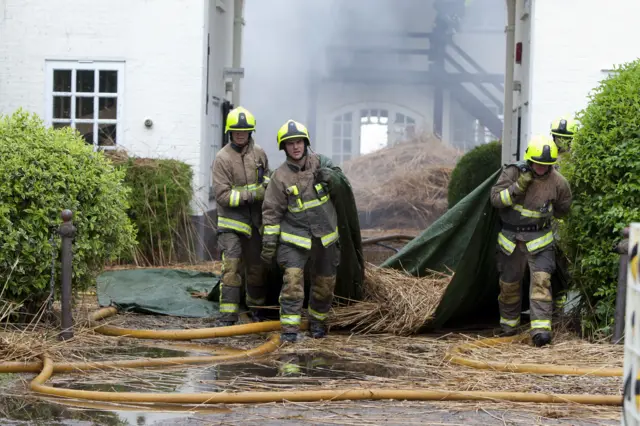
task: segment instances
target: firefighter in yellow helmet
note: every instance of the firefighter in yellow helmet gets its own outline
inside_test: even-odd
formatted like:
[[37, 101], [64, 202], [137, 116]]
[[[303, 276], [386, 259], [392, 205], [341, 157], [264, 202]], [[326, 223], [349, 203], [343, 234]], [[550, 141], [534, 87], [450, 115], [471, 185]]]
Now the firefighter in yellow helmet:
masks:
[[578, 122], [569, 115], [564, 115], [554, 120], [551, 124], [551, 135], [558, 148], [559, 153], [569, 152], [574, 136], [578, 129]]
[[284, 269], [283, 284], [280, 297], [281, 338], [283, 342], [294, 342], [298, 341], [304, 295], [304, 271], [306, 263], [312, 258], [316, 269], [312, 275], [308, 311], [311, 337], [322, 338], [326, 333], [326, 323], [333, 297], [340, 254], [337, 214], [329, 194], [328, 184], [320, 179], [320, 155], [310, 151], [310, 137], [305, 125], [289, 119], [280, 129], [277, 136], [278, 148], [286, 152], [286, 160], [274, 173], [266, 192], [263, 207], [264, 235], [262, 254], [263, 261], [270, 264], [275, 255], [279, 265]]
[[269, 179], [269, 168], [267, 156], [262, 148], [254, 142], [252, 135], [256, 125], [256, 121], [253, 115], [243, 107], [238, 107], [228, 113], [225, 130], [230, 135], [230, 143], [223, 147], [217, 155], [213, 167], [213, 184], [217, 207], [218, 223], [218, 244], [222, 254], [222, 274], [220, 294], [220, 316], [218, 325], [226, 326], [235, 324], [238, 320], [239, 306], [242, 290], [242, 280], [241, 259], [246, 267], [246, 300], [255, 321], [263, 319], [261, 308], [265, 302], [265, 288], [263, 280], [263, 266], [260, 260], [262, 216], [262, 202]]
[[498, 262], [500, 293], [499, 297], [500, 323], [505, 335], [513, 335], [520, 324], [521, 302], [521, 282], [528, 264], [531, 271], [530, 302], [531, 323], [530, 327], [533, 343], [537, 346], [542, 346], [551, 342], [552, 305], [551, 277], [555, 270], [554, 234], [551, 228], [552, 217], [562, 217], [568, 214], [572, 201], [571, 189], [567, 181], [554, 166], [558, 156], [558, 148], [549, 136], [535, 136], [529, 141], [523, 162], [513, 163], [504, 167], [498, 180], [491, 190], [491, 203], [499, 212], [502, 223], [502, 229], [498, 236]]

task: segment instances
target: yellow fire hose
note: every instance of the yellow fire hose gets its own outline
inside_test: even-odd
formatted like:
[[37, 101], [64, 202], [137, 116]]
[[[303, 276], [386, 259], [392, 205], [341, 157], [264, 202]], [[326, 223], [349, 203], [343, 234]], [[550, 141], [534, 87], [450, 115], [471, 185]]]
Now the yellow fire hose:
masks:
[[468, 351], [482, 347], [493, 347], [508, 343], [524, 341], [529, 336], [523, 335], [509, 337], [489, 338], [469, 343], [465, 343], [452, 348], [446, 355], [445, 359], [453, 364], [462, 365], [473, 368], [506, 372], [517, 373], [548, 374], [553, 375], [588, 375], [604, 377], [608, 377], [623, 376], [623, 368], [594, 368], [569, 366], [565, 365], [504, 363], [491, 361], [483, 361], [466, 358], [461, 355]]
[[[83, 400], [113, 402], [192, 404], [220, 404], [281, 402], [285, 401], [302, 402], [345, 400], [380, 400], [385, 399], [427, 401], [498, 400], [520, 402], [551, 403], [573, 403], [599, 405], [622, 405], [622, 396], [577, 394], [537, 394], [521, 392], [444, 391], [405, 389], [353, 389], [306, 391], [245, 392], [231, 393], [197, 393], [193, 394], [171, 393], [158, 394], [154, 393], [87, 391], [82, 390], [55, 388], [44, 383], [56, 372], [102, 369], [111, 367], [124, 368], [153, 367], [186, 364], [212, 363], [243, 360], [275, 351], [280, 344], [279, 334], [273, 334], [267, 342], [255, 348], [232, 354], [213, 356], [183, 357], [116, 361], [53, 364], [51, 358], [45, 357], [42, 362], [0, 364], [0, 372], [29, 372], [41, 370], [39, 375], [30, 383], [31, 390], [44, 394]], [[217, 328], [190, 330], [132, 330], [105, 325], [96, 328], [97, 332], [114, 336], [124, 336], [148, 339], [187, 340], [217, 337], [225, 337], [278, 330], [280, 322], [272, 321]], [[494, 368], [486, 365], [504, 366], [502, 371], [513, 371], [512, 365], [496, 363], [481, 363], [482, 367], [476, 367], [476, 362], [453, 354], [452, 359], [457, 363], [477, 368]], [[540, 374], [579, 374], [575, 368], [557, 366], [553, 373], [526, 370], [533, 365], [523, 364], [526, 368], [518, 372], [532, 372]], [[91, 315], [92, 320], [104, 319], [117, 313], [116, 308], [104, 308]], [[505, 343], [505, 339], [488, 339], [481, 341], [490, 346]], [[455, 348], [452, 353], [458, 354], [472, 346], [466, 345]]]

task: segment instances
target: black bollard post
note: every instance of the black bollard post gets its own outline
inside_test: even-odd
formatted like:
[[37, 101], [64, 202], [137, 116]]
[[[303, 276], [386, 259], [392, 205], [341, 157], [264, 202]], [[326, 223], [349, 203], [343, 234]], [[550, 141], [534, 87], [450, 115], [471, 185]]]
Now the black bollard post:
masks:
[[63, 222], [59, 228], [58, 232], [62, 240], [61, 263], [61, 330], [59, 337], [62, 340], [67, 340], [73, 337], [72, 297], [72, 260], [73, 256], [72, 249], [72, 245], [76, 230], [72, 222], [73, 213], [66, 208], [61, 215]]

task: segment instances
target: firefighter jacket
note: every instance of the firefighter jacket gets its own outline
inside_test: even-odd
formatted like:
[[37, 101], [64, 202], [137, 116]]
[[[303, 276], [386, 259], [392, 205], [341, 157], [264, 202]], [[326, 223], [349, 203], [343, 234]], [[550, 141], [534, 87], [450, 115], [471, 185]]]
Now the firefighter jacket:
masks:
[[553, 217], [559, 218], [568, 214], [572, 200], [571, 190], [568, 181], [552, 166], [549, 173], [541, 177], [535, 177], [524, 194], [519, 191], [516, 182], [525, 163], [514, 163], [506, 166], [491, 191], [491, 204], [498, 209], [502, 224], [502, 229], [498, 236], [498, 245], [502, 251], [509, 255], [515, 250], [517, 241], [524, 242], [529, 253], [537, 253], [551, 246], [554, 242], [554, 233], [551, 226]]
[[319, 238], [323, 246], [327, 247], [339, 240], [336, 210], [331, 199], [325, 182], [320, 182], [317, 177], [320, 166], [319, 154], [311, 153], [306, 156], [305, 164], [301, 167], [287, 160], [274, 172], [266, 192], [262, 210], [264, 227], [263, 242], [267, 243], [280, 241], [284, 243], [305, 249], [310, 251], [313, 237]]
[[213, 167], [213, 184], [217, 206], [218, 232], [233, 232], [250, 237], [252, 233], [252, 227], [260, 229], [262, 225], [261, 211], [262, 207], [262, 201], [253, 199], [251, 192], [261, 185], [269, 184], [269, 171], [268, 160], [264, 150], [251, 139], [248, 144], [241, 148], [231, 143], [227, 144], [217, 155]]

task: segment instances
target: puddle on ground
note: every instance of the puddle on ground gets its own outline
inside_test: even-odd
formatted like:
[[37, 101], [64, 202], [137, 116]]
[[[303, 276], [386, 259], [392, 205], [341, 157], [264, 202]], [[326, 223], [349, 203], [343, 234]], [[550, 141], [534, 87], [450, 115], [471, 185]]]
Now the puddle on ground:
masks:
[[[329, 379], [355, 379], [366, 380], [366, 376], [393, 377], [400, 373], [397, 369], [384, 366], [341, 359], [322, 353], [304, 354], [285, 354], [251, 363], [223, 364], [213, 366], [203, 365], [182, 366], [171, 368], [148, 370], [148, 374], [137, 371], [125, 385], [118, 377], [106, 383], [100, 383], [101, 376], [69, 374], [55, 376], [49, 383], [61, 388], [113, 392], [152, 392], [156, 393], [173, 392], [184, 393], [229, 391], [224, 385], [246, 377], [247, 386], [251, 387], [251, 380], [256, 378], [258, 382], [268, 382], [268, 378], [277, 378], [282, 385], [291, 377], [292, 384], [319, 385]], [[35, 399], [32, 394], [28, 399], [13, 397], [0, 398], [0, 425], [6, 420], [25, 424], [50, 425], [150, 425], [156, 422], [188, 417], [195, 413], [229, 413], [233, 409], [201, 406], [191, 410], [168, 405], [148, 407], [143, 404], [124, 406], [90, 402], [49, 399]], [[125, 352], [132, 357], [198, 356], [203, 352], [187, 352], [142, 346], [139, 350]], [[113, 354], [123, 352], [114, 347]]]
[[117, 404], [49, 399], [40, 400], [30, 396], [26, 398], [12, 397], [0, 397], [0, 424], [57, 425], [67, 425], [78, 426], [93, 425], [108, 426], [151, 425], [157, 422], [188, 417], [195, 414], [225, 414], [233, 411], [226, 408], [219, 408], [195, 407], [189, 408], [164, 405], [145, 406], [141, 404]]

